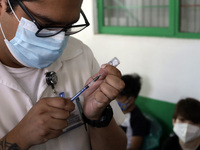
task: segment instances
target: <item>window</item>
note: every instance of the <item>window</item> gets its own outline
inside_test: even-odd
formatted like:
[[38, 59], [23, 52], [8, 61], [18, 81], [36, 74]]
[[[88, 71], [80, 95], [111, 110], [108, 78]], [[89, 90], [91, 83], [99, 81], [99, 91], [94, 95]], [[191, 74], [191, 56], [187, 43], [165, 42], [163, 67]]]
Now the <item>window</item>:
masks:
[[97, 0], [98, 10], [98, 25], [99, 33], [111, 34], [132, 35], [163, 36], [200, 38], [200, 0]]
[[200, 0], [180, 0], [179, 4], [178, 2], [178, 7], [177, 9], [179, 14], [176, 21], [177, 28], [176, 31], [176, 36], [181, 37], [185, 37], [200, 38], [200, 4]]

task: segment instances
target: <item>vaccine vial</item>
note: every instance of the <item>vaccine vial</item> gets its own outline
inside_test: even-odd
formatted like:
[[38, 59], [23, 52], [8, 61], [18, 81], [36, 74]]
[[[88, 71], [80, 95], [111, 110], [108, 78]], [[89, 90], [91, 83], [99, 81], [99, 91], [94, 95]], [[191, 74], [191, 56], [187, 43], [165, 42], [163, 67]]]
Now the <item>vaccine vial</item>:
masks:
[[113, 66], [116, 67], [117, 67], [120, 63], [119, 59], [115, 57], [110, 61], [107, 63]]

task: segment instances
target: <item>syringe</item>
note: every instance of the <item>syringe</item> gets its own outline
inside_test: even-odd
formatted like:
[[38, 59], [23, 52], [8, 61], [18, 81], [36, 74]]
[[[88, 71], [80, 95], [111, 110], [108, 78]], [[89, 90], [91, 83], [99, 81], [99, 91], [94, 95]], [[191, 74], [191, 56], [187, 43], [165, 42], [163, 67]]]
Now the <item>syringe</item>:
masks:
[[[71, 98], [71, 101], [75, 100], [75, 99], [87, 89], [95, 82], [99, 79], [102, 74], [100, 74], [97, 76], [91, 81], [83, 88], [76, 94]], [[109, 64], [116, 67], [120, 64], [120, 62], [118, 58], [115, 57], [110, 61], [107, 63]]]

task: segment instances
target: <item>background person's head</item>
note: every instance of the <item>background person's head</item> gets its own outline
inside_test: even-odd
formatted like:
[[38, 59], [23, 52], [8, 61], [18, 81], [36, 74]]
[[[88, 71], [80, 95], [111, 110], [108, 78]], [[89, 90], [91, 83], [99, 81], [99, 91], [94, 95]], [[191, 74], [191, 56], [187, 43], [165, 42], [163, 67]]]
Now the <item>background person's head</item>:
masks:
[[130, 106], [131, 105], [135, 105], [135, 100], [138, 96], [141, 89], [141, 78], [138, 74], [134, 73], [136, 74], [130, 74], [124, 75], [120, 78], [124, 81], [125, 85], [124, 89], [123, 89], [117, 97], [116, 100], [117, 100], [119, 104], [122, 109], [123, 110], [124, 110]]
[[185, 123], [196, 124], [200, 124], [200, 102], [197, 100], [193, 98], [184, 98], [186, 99], [181, 99], [176, 105], [175, 110], [173, 116], [173, 120], [174, 122]]
[[121, 96], [126, 96], [127, 98], [129, 97], [133, 97], [137, 98], [139, 93], [141, 89], [141, 77], [137, 74], [136, 73], [132, 75], [124, 75], [120, 78], [125, 82], [125, 87], [120, 93]]
[[196, 138], [200, 137], [200, 102], [197, 100], [193, 98], [184, 98], [186, 99], [181, 99], [176, 105], [175, 110], [173, 116], [173, 123], [174, 127], [173, 129], [176, 134], [181, 140], [182, 142], [186, 143], [196, 139]]

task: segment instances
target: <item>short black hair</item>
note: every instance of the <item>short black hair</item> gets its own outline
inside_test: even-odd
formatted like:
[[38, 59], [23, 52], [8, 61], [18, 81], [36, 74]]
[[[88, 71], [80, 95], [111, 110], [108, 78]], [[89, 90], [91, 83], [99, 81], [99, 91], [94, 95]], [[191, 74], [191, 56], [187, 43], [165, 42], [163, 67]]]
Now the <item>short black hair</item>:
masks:
[[135, 73], [131, 75], [130, 74], [124, 75], [120, 78], [124, 81], [125, 85], [124, 89], [120, 92], [120, 95], [123, 96], [129, 97], [133, 96], [133, 97], [137, 98], [139, 93], [141, 89], [141, 77], [137, 74]]
[[190, 98], [187, 98], [179, 100], [175, 107], [175, 110], [173, 115], [173, 119], [177, 119], [177, 118], [179, 115], [185, 119], [190, 121], [196, 124], [200, 123], [200, 101], [196, 100], [198, 99]]
[[[16, 8], [18, 4], [16, 0], [9, 0], [13, 10], [15, 10], [15, 8]], [[7, 7], [6, 11], [7, 13], [11, 13], [11, 10], [7, 1]], [[36, 0], [20, 0], [23, 1], [38, 1]]]

